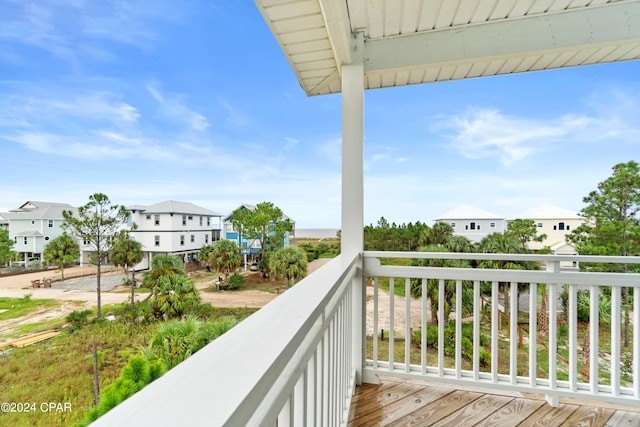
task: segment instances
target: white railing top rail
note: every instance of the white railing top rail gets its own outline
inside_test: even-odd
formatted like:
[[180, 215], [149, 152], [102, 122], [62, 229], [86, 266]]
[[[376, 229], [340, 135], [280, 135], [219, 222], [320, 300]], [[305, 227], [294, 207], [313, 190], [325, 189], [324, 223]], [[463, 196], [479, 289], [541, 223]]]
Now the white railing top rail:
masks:
[[289, 396], [286, 387], [293, 387], [285, 373], [299, 369], [298, 364], [305, 364], [303, 354], [308, 352], [308, 337], [323, 326], [325, 309], [330, 306], [338, 289], [355, 274], [360, 254], [348, 259], [340, 255], [249, 317], [225, 334], [168, 372], [163, 376], [97, 420], [93, 425], [98, 426], [129, 425], [146, 425], [167, 426], [184, 425], [195, 426], [202, 425], [231, 426], [264, 424], [272, 425], [281, 407]]
[[564, 255], [536, 254], [472, 253], [450, 252], [415, 252], [393, 251], [364, 251], [364, 258], [416, 258], [439, 259], [491, 260], [533, 261], [536, 262], [571, 262], [625, 264], [640, 264], [640, 256], [608, 256], [586, 255]]

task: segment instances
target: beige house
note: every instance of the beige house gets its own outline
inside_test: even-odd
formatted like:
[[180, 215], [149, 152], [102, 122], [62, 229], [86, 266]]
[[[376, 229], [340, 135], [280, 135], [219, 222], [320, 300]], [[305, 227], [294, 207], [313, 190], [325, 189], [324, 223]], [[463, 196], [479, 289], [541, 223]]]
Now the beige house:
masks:
[[566, 236], [585, 221], [576, 212], [566, 209], [550, 205], [542, 205], [522, 213], [514, 218], [523, 219], [531, 219], [536, 223], [538, 234], [546, 234], [546, 239], [541, 242], [529, 242], [529, 249], [538, 250], [546, 246], [550, 247], [555, 255], [568, 255], [576, 254], [575, 247], [566, 241]]

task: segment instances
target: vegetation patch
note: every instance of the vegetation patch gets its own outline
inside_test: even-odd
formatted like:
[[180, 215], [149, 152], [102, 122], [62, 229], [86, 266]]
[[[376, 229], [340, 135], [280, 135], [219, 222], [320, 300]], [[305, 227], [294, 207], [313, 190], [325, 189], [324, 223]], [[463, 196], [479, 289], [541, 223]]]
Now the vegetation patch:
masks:
[[0, 297], [0, 321], [18, 318], [34, 312], [43, 307], [55, 307], [62, 304], [58, 301], [50, 299], [40, 300], [32, 300], [30, 294], [25, 296], [22, 298], [16, 298]]

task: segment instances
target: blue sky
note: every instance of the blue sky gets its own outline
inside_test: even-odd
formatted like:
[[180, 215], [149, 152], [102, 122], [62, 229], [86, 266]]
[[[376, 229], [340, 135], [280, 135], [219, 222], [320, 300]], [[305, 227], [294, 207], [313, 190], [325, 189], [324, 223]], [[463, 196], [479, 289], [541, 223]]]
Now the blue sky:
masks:
[[[184, 1], [0, 0], [0, 211], [12, 209], [29, 200], [65, 202], [77, 206], [87, 203], [89, 195], [101, 191], [117, 204], [151, 204], [170, 199], [191, 202], [226, 215], [242, 203], [273, 202], [297, 222], [297, 228], [340, 227], [340, 170], [341, 96], [307, 97], [252, 1]], [[577, 211], [583, 207], [582, 198], [610, 175], [613, 164], [640, 159], [640, 61], [371, 91], [365, 93], [365, 224], [375, 223], [382, 215], [391, 222], [428, 222], [459, 205], [468, 204], [509, 217], [545, 203]]]

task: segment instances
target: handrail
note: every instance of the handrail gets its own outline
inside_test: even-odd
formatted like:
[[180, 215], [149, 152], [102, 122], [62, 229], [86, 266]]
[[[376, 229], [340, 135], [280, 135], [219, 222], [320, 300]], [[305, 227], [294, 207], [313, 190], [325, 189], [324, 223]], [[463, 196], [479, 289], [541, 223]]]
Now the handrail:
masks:
[[[364, 278], [373, 278], [374, 311], [372, 318], [374, 332], [370, 338], [373, 351], [372, 360], [367, 360], [363, 374], [366, 381], [375, 381], [375, 376], [384, 375], [435, 380], [451, 384], [470, 385], [544, 394], [550, 403], [557, 404], [559, 396], [581, 397], [635, 405], [640, 403], [640, 299], [640, 273], [624, 273], [580, 272], [573, 268], [561, 269], [558, 264], [563, 261], [633, 264], [640, 264], [640, 257], [597, 257], [514, 254], [489, 254], [382, 252], [364, 252]], [[438, 326], [437, 349], [426, 349], [426, 332], [430, 297], [424, 292], [416, 299], [410, 297], [412, 280], [418, 280], [423, 290], [432, 286], [432, 297], [444, 302], [446, 286], [455, 288], [451, 311], [455, 318], [455, 340], [451, 347], [455, 352], [451, 361], [446, 361], [444, 355], [444, 328]], [[523, 284], [529, 284], [529, 360], [519, 360], [517, 340], [502, 337], [498, 328], [500, 283], [507, 283], [510, 310], [506, 314], [513, 319], [518, 319], [518, 289]], [[546, 270], [508, 270], [473, 268], [453, 268], [382, 265], [379, 258], [474, 259], [537, 261], [548, 264]], [[579, 359], [577, 312], [577, 293], [587, 291], [590, 297], [590, 319], [588, 332], [591, 342], [583, 357], [589, 361], [589, 378], [586, 383], [578, 381], [578, 374], [584, 371]], [[548, 377], [539, 378], [536, 367], [540, 360], [537, 354], [538, 314], [538, 289], [546, 285], [548, 302], [548, 332]], [[633, 289], [631, 357], [630, 379], [624, 381], [622, 377], [623, 369], [621, 358], [622, 288]], [[410, 315], [412, 306], [421, 306], [420, 323], [422, 331], [418, 353], [411, 357], [409, 344], [405, 341], [404, 360], [395, 360], [394, 333], [396, 322], [405, 324], [404, 336], [411, 335], [410, 324], [418, 319]], [[378, 336], [375, 330], [380, 315], [378, 297], [381, 278], [389, 278], [389, 358], [378, 353]], [[568, 293], [567, 329], [568, 379], [558, 379], [557, 361], [562, 359], [558, 345], [560, 311], [558, 305], [559, 292], [564, 285]], [[473, 352], [470, 369], [462, 369], [462, 310], [463, 290], [472, 293]], [[489, 283], [491, 291], [490, 349], [480, 349], [481, 304], [480, 288], [482, 283]], [[609, 288], [611, 293], [611, 315], [606, 328], [600, 326], [597, 309], [598, 300], [602, 288]], [[612, 346], [607, 350], [610, 378], [603, 382], [598, 369], [604, 362], [599, 362], [599, 334], [607, 333]], [[404, 281], [406, 299], [404, 310], [394, 307], [394, 288]], [[492, 366], [480, 370], [479, 357], [481, 350], [490, 352]], [[514, 338], [518, 331], [517, 321], [509, 324], [509, 335]], [[444, 304], [438, 304], [438, 319], [445, 319]], [[498, 366], [498, 357], [508, 359], [508, 366]], [[500, 346], [507, 340], [508, 354], [501, 353]], [[435, 358], [427, 364], [426, 353], [433, 351]], [[518, 373], [518, 363], [525, 374]]]
[[350, 259], [339, 256], [303, 280], [216, 340], [96, 421], [93, 425], [100, 426], [124, 425], [214, 425], [218, 426], [277, 425], [297, 425], [297, 419], [312, 420], [311, 424], [337, 425], [346, 422], [350, 400], [355, 384], [355, 373], [350, 352], [353, 330], [350, 323], [356, 314], [352, 313], [352, 286], [361, 286], [356, 279], [361, 263], [360, 254]]

